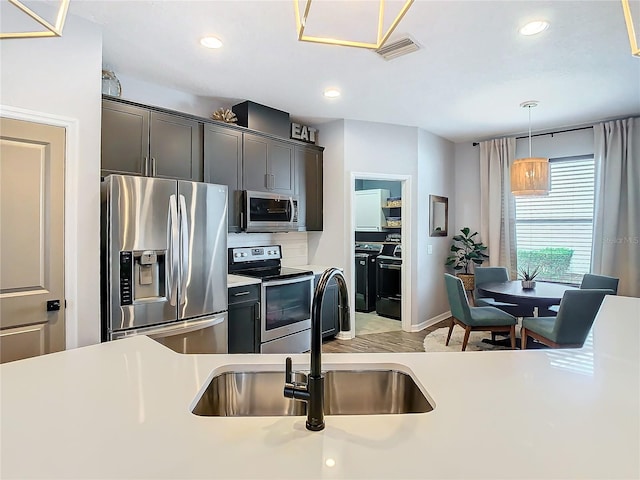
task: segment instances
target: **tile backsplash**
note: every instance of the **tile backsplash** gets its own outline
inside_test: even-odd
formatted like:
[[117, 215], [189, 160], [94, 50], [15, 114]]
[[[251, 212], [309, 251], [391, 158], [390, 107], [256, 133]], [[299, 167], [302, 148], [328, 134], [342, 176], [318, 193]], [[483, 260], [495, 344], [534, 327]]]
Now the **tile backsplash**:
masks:
[[285, 233], [228, 233], [228, 248], [257, 246], [270, 245], [281, 245], [283, 255], [282, 264], [286, 266], [299, 266], [308, 264], [308, 253], [307, 232], [289, 232]]

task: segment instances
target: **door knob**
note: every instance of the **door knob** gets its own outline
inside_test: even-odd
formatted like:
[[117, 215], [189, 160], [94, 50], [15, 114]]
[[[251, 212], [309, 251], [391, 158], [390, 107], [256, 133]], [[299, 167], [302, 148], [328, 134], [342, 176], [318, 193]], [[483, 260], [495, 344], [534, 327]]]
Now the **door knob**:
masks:
[[58, 300], [53, 300], [47, 301], [47, 304], [46, 311], [50, 312], [51, 311], [59, 311], [61, 307], [61, 301], [57, 299]]

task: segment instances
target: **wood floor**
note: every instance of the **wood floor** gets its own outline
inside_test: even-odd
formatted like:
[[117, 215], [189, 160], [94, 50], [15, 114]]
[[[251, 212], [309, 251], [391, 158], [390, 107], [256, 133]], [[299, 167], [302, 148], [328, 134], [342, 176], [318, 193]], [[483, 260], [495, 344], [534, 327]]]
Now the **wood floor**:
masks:
[[[424, 346], [423, 344], [425, 336], [435, 330], [449, 324], [448, 319], [418, 332], [407, 332], [395, 330], [376, 333], [370, 333], [358, 334], [359, 326], [356, 322], [356, 338], [349, 340], [327, 339], [323, 344], [322, 351], [325, 353], [370, 353], [393, 352], [424, 352]], [[366, 331], [368, 327], [364, 326], [361, 331]]]

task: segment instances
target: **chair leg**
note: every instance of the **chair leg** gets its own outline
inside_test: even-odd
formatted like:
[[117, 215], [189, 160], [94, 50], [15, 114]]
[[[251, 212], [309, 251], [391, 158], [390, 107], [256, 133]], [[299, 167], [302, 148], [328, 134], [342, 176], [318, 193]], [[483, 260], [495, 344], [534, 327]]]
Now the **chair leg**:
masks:
[[451, 337], [455, 322], [454, 321], [452, 316], [451, 319], [451, 320], [447, 338], [446, 341], [445, 346], [447, 346], [449, 345], [450, 337]]
[[521, 329], [521, 350], [525, 350], [527, 347], [528, 338], [527, 337], [527, 329], [523, 327]]
[[468, 341], [471, 330], [471, 327], [466, 327], [465, 329], [465, 333], [462, 346], [462, 351], [465, 351]]
[[515, 350], [516, 348], [516, 339], [515, 335], [516, 333], [515, 329], [515, 325], [512, 325], [510, 328], [510, 334], [511, 344], [511, 348]]

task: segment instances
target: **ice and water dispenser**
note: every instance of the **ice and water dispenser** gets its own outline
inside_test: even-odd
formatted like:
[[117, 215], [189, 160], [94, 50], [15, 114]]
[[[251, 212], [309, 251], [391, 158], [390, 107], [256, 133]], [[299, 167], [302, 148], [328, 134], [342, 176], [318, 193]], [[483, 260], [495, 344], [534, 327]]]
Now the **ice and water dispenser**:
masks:
[[139, 301], [152, 300], [166, 297], [166, 250], [146, 250], [142, 251], [120, 251], [120, 295], [121, 305], [131, 305]]

